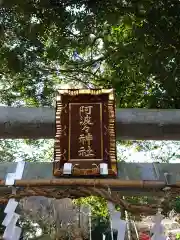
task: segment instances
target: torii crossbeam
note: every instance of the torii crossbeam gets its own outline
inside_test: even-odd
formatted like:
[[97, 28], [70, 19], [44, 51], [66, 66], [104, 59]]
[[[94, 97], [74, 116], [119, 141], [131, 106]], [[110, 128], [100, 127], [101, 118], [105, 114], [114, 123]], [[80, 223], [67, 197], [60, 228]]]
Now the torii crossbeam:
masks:
[[[180, 140], [180, 109], [141, 109], [116, 109], [116, 134], [117, 140]], [[20, 107], [16, 108], [10, 107], [0, 107], [0, 132], [1, 138], [27, 138], [31, 139], [46, 138], [54, 138], [55, 134], [55, 109], [47, 107], [40, 108], [28, 107]]]

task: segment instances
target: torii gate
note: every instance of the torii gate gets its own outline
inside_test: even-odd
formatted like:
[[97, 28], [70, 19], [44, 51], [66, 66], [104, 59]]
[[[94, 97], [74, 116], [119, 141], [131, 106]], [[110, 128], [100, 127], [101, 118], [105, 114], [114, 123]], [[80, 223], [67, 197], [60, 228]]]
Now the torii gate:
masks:
[[[176, 109], [116, 109], [116, 136], [117, 140], [132, 140], [136, 139], [147, 140], [180, 140], [180, 110]], [[172, 174], [176, 179], [177, 188], [180, 184], [180, 179], [179, 172], [180, 164], [158, 163], [132, 163], [118, 162], [118, 179], [108, 181], [112, 188], [118, 189], [123, 195], [146, 195], [151, 194], [150, 189], [156, 189], [155, 194], [163, 194], [162, 188], [166, 185], [164, 173]], [[47, 107], [41, 108], [31, 108], [23, 107], [19, 108], [7, 107], [0, 107], [0, 128], [1, 138], [27, 138], [31, 139], [46, 138], [54, 138], [55, 134], [55, 109]], [[34, 179], [38, 178], [40, 182], [45, 180], [44, 184], [48, 184], [49, 179], [54, 179], [51, 183], [53, 185], [66, 185], [69, 180], [65, 179], [55, 180], [52, 172], [52, 163], [26, 163], [22, 180], [16, 182], [17, 185], [26, 184], [22, 182], [28, 180], [28, 182], [33, 184]], [[14, 172], [17, 163], [0, 163], [0, 173], [1, 185], [3, 185], [3, 180], [8, 172]], [[102, 183], [107, 185], [107, 180], [101, 179], [103, 180], [98, 180], [98, 184]], [[0, 190], [2, 196], [5, 190], [3, 186], [3, 192], [1, 187]], [[86, 183], [81, 182], [79, 185], [88, 184], [86, 180]], [[94, 179], [89, 185], [94, 185]], [[8, 194], [9, 190], [7, 187], [6, 191]]]
[[[6, 185], [5, 178], [9, 172], [15, 172], [17, 163], [0, 163], [0, 189], [1, 203], [6, 203], [10, 197], [17, 199], [27, 196], [36, 195], [59, 198], [70, 197], [74, 198], [91, 195], [100, 196], [116, 204], [122, 205], [126, 210], [134, 212], [151, 213], [156, 213], [157, 207], [151, 208], [144, 206], [132, 206], [128, 204], [120, 198], [119, 194], [124, 196], [129, 195], [147, 195], [152, 194], [163, 196], [165, 188], [171, 189], [175, 195], [180, 185], [180, 180], [178, 171], [180, 164], [140, 163], [133, 163], [117, 162], [117, 173], [111, 178], [94, 178], [90, 177], [80, 178], [69, 178], [65, 177], [57, 178], [57, 174], [51, 170], [54, 168], [53, 163], [26, 163], [21, 181], [15, 179], [14, 187], [23, 187], [23, 190], [17, 189], [16, 194], [12, 194], [12, 192]], [[179, 124], [180, 114], [180, 110], [158, 110], [136, 109], [118, 109], [116, 116], [116, 135], [117, 139], [135, 139], [148, 140], [152, 139], [157, 140], [180, 140], [180, 135]], [[57, 135], [57, 119], [55, 124], [55, 115], [57, 118], [57, 109], [45, 108], [17, 108], [1, 107], [0, 126], [1, 138], [51, 138]], [[112, 190], [110, 195], [108, 191], [109, 187]], [[60, 156], [57, 150], [55, 155]], [[61, 189], [56, 189], [61, 185]]]

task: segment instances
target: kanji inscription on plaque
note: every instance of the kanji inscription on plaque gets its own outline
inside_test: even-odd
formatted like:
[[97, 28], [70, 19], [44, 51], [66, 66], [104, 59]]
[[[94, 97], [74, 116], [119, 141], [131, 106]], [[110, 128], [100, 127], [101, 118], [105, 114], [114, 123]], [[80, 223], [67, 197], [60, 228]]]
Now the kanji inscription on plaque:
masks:
[[56, 105], [56, 132], [55, 141], [54, 164], [53, 171], [55, 176], [63, 176], [63, 167], [65, 163], [71, 163], [73, 167], [72, 176], [82, 176], [93, 175], [98, 176], [100, 173], [99, 165], [105, 162], [108, 166], [108, 175], [117, 176], [116, 150], [115, 129], [115, 109], [114, 92], [113, 90], [103, 89], [82, 89], [76, 90], [72, 89], [70, 90], [59, 90], [58, 93]]

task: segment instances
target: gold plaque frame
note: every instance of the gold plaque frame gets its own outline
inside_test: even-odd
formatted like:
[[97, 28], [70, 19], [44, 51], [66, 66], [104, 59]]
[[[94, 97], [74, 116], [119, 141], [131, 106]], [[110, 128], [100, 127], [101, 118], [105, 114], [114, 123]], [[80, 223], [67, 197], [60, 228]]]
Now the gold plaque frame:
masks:
[[[64, 125], [63, 118], [63, 114], [68, 114], [70, 107], [73, 102], [64, 103], [62, 100], [64, 95], [71, 96], [69, 97], [73, 97], [79, 96], [80, 101], [82, 95], [90, 95], [94, 98], [96, 98], [96, 105], [97, 103], [101, 104], [101, 110], [105, 112], [106, 111], [108, 115], [108, 125], [103, 124], [102, 119], [102, 115], [101, 118], [102, 130], [104, 134], [104, 137], [101, 142], [103, 145], [104, 138], [108, 138], [108, 149], [104, 149], [104, 153], [108, 159], [108, 163], [110, 167], [108, 167], [108, 175], [113, 176], [117, 176], [116, 144], [115, 125], [115, 94], [113, 89], [72, 89], [68, 90], [67, 88], [63, 90], [58, 90], [56, 106], [56, 131], [55, 140], [54, 157], [53, 172], [54, 176], [58, 177], [63, 176], [63, 164], [67, 162], [73, 163], [70, 158], [70, 148], [71, 144], [70, 139], [70, 133], [71, 123], [69, 114], [68, 119], [69, 123]], [[104, 162], [104, 159], [86, 159], [87, 162], [92, 161], [93, 167], [87, 169], [76, 167], [78, 164], [75, 164], [76, 166], [73, 166], [72, 176], [83, 176], [87, 175], [100, 176], [100, 172], [97, 166], [97, 160], [103, 160], [100, 162]], [[107, 95], [108, 99], [106, 103], [103, 103], [103, 107], [102, 107], [100, 95], [104, 95], [103, 94]], [[60, 147], [66, 137], [68, 139], [67, 146], [63, 148]], [[81, 102], [77, 104], [86, 104], [85, 102]], [[81, 164], [81, 159], [79, 159], [79, 166]]]

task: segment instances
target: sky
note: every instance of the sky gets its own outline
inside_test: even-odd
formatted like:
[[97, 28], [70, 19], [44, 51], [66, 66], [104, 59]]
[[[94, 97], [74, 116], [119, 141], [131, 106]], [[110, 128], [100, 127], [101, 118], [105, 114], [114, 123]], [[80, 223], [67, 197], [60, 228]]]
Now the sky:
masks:
[[[128, 146], [121, 145], [117, 143], [117, 157], [118, 161], [123, 160], [127, 162], [140, 162], [138, 163], [146, 162], [150, 162], [159, 161], [159, 162], [168, 160], [168, 162], [175, 163], [180, 163], [180, 142], [166, 141], [143, 141], [144, 146], [145, 145], [144, 149], [142, 151], [138, 151], [137, 148], [137, 144], [131, 144], [133, 145], [126, 147]], [[41, 145], [40, 148], [26, 144], [21, 142], [20, 146], [23, 151], [33, 158], [37, 154], [42, 156], [38, 159], [43, 162], [45, 158], [47, 162], [48, 161], [53, 161], [53, 160], [54, 141], [52, 139]], [[17, 157], [16, 161], [18, 161], [22, 160], [17, 153]], [[52, 154], [47, 153], [47, 149], [50, 149], [51, 153]], [[152, 148], [155, 146], [159, 147], [155, 149]], [[147, 148], [146, 145], [147, 145], [149, 146]], [[47, 154], [49, 155], [45, 156]]]
[[158, 162], [166, 161], [172, 163], [180, 163], [180, 142], [176, 141], [143, 141], [142, 144], [143, 151], [138, 151], [137, 148], [138, 144], [134, 144], [128, 147], [121, 145], [117, 145], [117, 153], [118, 159], [121, 159], [128, 162], [149, 162], [160, 161]]

